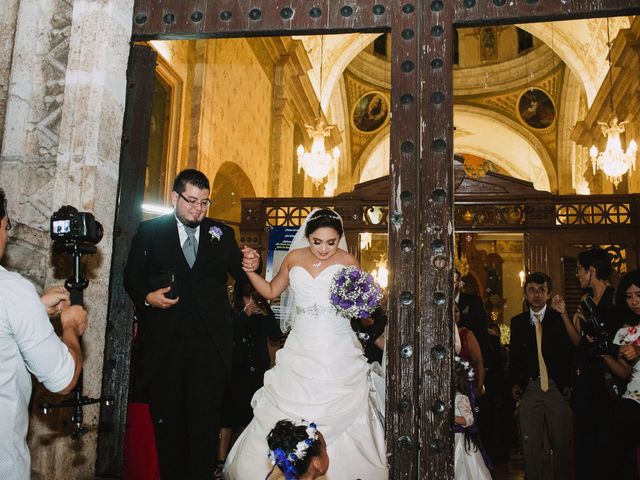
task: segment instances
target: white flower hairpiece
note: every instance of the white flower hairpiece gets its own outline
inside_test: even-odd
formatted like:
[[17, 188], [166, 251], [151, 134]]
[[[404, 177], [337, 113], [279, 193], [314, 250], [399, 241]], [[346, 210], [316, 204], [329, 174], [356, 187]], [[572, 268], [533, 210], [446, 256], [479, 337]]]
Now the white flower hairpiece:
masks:
[[274, 466], [275, 465], [280, 463], [285, 459], [292, 464], [302, 459], [306, 456], [307, 450], [318, 438], [317, 431], [317, 426], [315, 423], [302, 420], [303, 425], [306, 425], [306, 430], [307, 438], [297, 443], [295, 449], [288, 453], [279, 448], [269, 451], [268, 456]]
[[455, 362], [460, 364], [464, 369], [466, 371], [468, 380], [471, 382], [473, 382], [475, 375], [475, 373], [469, 362], [465, 360], [458, 356], [455, 356], [454, 359]]

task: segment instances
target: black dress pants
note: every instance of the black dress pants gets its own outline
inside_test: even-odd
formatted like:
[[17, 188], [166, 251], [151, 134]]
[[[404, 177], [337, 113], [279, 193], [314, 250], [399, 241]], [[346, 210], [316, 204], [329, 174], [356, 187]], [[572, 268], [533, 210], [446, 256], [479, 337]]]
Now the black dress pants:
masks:
[[217, 455], [221, 403], [226, 382], [226, 373], [222, 360], [209, 335], [191, 335], [187, 338], [179, 339], [167, 365], [159, 371], [152, 382], [151, 389], [150, 408], [154, 423], [160, 468], [161, 480], [211, 480], [214, 474]]

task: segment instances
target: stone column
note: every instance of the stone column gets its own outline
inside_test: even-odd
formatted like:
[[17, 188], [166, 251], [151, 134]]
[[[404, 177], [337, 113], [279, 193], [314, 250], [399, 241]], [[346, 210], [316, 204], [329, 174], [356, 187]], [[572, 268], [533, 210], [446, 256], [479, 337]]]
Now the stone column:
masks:
[[[84, 259], [90, 284], [84, 295], [89, 314], [90, 327], [84, 337], [85, 364], [84, 393], [90, 396], [100, 396], [104, 334], [108, 293], [113, 225], [115, 214], [120, 149], [133, 0], [21, 0], [18, 13], [0, 166], [0, 178], [10, 200], [9, 211], [17, 227], [8, 250], [9, 267], [29, 276], [39, 286], [58, 284], [70, 274], [70, 258], [50, 255], [49, 218], [61, 205], [70, 204], [82, 211], [91, 211], [103, 225], [106, 232], [96, 254]], [[44, 417], [36, 410], [32, 411], [29, 443], [32, 453], [32, 479], [76, 479], [93, 478], [98, 408], [85, 408], [85, 424], [91, 431], [79, 441], [70, 440], [70, 410]], [[35, 388], [33, 406], [50, 397], [40, 388]]]
[[275, 66], [274, 71], [272, 103], [271, 151], [269, 165], [269, 196], [287, 196], [291, 194], [294, 163], [293, 152], [293, 140], [294, 136], [293, 127], [293, 119], [294, 113], [287, 94], [286, 69], [286, 55], [281, 63]]
[[19, 0], [5, 0], [0, 3], [0, 150], [2, 146], [2, 133], [4, 129], [4, 124], [8, 90], [9, 78], [14, 42]]

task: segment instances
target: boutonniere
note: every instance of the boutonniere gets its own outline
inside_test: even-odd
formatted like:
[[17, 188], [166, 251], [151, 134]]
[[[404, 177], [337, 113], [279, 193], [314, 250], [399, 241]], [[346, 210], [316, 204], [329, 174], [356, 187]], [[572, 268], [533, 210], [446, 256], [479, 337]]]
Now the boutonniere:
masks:
[[216, 226], [213, 226], [209, 228], [210, 241], [213, 241], [214, 238], [219, 241], [223, 234], [223, 233], [222, 229]]
[[462, 313], [463, 315], [467, 315], [469, 312], [470, 307], [467, 305], [462, 311]]

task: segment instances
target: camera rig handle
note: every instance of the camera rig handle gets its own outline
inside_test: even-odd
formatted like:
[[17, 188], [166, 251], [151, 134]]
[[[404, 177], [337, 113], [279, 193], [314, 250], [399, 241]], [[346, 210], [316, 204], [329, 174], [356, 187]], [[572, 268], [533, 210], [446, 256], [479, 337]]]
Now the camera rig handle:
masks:
[[[65, 281], [65, 287], [70, 293], [71, 305], [83, 305], [83, 291], [88, 285], [88, 280], [82, 275], [81, 262], [81, 255], [95, 253], [96, 249], [95, 245], [83, 242], [71, 241], [73, 242], [58, 242], [54, 243], [54, 250], [58, 252], [67, 254], [73, 256], [73, 275]], [[81, 374], [70, 398], [67, 398], [58, 403], [43, 403], [38, 406], [46, 416], [51, 410], [63, 408], [73, 408], [72, 421], [74, 425], [74, 429], [71, 434], [71, 438], [75, 440], [80, 439], [88, 430], [83, 424], [83, 412], [82, 408], [87, 405], [103, 403], [108, 406], [113, 402], [113, 398], [109, 397], [91, 398], [83, 395], [82, 389], [83, 381], [83, 375]], [[78, 342], [82, 343], [82, 337], [80, 337]]]

